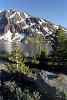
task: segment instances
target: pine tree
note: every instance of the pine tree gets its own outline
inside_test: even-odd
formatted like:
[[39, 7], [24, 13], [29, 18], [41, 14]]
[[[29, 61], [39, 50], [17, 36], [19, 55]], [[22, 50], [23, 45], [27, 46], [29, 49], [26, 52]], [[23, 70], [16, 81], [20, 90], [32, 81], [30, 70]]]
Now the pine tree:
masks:
[[22, 52], [19, 47], [15, 42], [14, 45], [14, 49], [10, 55], [9, 58], [9, 62], [10, 60], [11, 64], [8, 64], [8, 70], [12, 72], [13, 73], [17, 71], [22, 71], [22, 72], [27, 74], [31, 74], [31, 72], [28, 66], [25, 66], [24, 61], [24, 59], [22, 55]]
[[53, 62], [58, 64], [59, 65], [65, 63], [67, 60], [67, 45], [66, 47], [67, 40], [65, 36], [65, 34], [60, 25], [59, 27], [54, 34], [52, 42], [52, 47], [53, 51], [51, 51], [51, 55]]
[[18, 68], [19, 68], [21, 63], [23, 60], [22, 53], [19, 47], [15, 42], [14, 44], [14, 49], [11, 54], [9, 58], [9, 60], [13, 62], [18, 70]]
[[39, 50], [38, 54], [39, 52], [37, 60], [39, 61], [40, 67], [46, 67], [44, 66], [48, 64], [48, 56], [46, 55], [47, 49], [40, 46]]

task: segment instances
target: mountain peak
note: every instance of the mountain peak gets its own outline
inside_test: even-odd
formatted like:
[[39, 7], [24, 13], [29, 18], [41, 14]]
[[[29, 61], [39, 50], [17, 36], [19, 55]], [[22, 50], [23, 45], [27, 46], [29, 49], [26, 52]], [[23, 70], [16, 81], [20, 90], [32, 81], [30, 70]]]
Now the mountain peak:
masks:
[[[16, 39], [17, 40], [21, 37], [20, 34], [22, 34], [22, 38], [20, 39], [23, 39], [23, 35], [24, 36], [28, 37], [26, 36], [32, 36], [32, 37], [36, 34], [40, 35], [46, 38], [52, 37], [50, 36], [54, 33], [53, 32], [57, 31], [55, 30], [58, 29], [58, 25], [56, 25], [42, 18], [40, 18], [34, 17], [30, 15], [25, 12], [24, 13], [22, 12], [16, 11], [12, 9], [8, 10], [6, 10], [0, 11], [0, 35], [1, 33], [0, 40], [5, 38], [1, 38], [2, 35], [6, 34], [8, 31], [8, 34], [10, 29], [11, 34], [12, 32], [11, 39], [14, 40]], [[16, 37], [18, 38], [13, 39], [15, 36], [17, 32], [19, 35], [19, 36]], [[67, 32], [67, 29], [63, 28], [64, 31]], [[7, 40], [8, 40], [10, 39], [5, 39]]]

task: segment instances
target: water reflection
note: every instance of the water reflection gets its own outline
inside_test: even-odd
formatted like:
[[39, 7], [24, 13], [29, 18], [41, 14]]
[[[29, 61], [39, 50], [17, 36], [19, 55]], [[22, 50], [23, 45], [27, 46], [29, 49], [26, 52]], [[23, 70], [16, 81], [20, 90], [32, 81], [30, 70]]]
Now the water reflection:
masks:
[[32, 56], [33, 54], [37, 54], [38, 50], [38, 44], [33, 44], [29, 43], [25, 44], [25, 43], [21, 45], [21, 48], [23, 48], [23, 54], [27, 56]]
[[11, 52], [13, 47], [12, 48], [12, 43], [8, 42], [4, 42], [0, 41], [0, 53], [10, 53]]
[[[31, 56], [38, 53], [39, 46], [42, 46], [47, 48], [47, 54], [49, 54], [52, 49], [51, 47], [51, 43], [44, 43], [46, 42], [39, 43], [35, 44], [37, 43], [22, 43], [18, 42], [19, 46], [22, 50], [23, 51], [23, 55], [27, 56]], [[10, 42], [6, 42], [0, 41], [0, 53], [9, 53], [13, 50], [14, 44]]]

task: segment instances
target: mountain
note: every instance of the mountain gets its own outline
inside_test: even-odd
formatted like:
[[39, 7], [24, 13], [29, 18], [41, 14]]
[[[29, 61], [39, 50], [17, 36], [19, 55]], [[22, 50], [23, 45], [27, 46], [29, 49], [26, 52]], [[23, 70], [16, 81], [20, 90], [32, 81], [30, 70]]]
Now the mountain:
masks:
[[[0, 40], [15, 41], [13, 40], [21, 41], [27, 38], [29, 40], [28, 38], [32, 38], [35, 37], [33, 38], [40, 37], [48, 40], [49, 39], [50, 41], [51, 37], [56, 30], [56, 28], [57, 30], [59, 26], [52, 23], [42, 18], [34, 17], [26, 13], [19, 12], [14, 10], [2, 10], [4, 11], [0, 11]], [[66, 33], [67, 33], [67, 29], [63, 28], [63, 29], [65, 32]]]

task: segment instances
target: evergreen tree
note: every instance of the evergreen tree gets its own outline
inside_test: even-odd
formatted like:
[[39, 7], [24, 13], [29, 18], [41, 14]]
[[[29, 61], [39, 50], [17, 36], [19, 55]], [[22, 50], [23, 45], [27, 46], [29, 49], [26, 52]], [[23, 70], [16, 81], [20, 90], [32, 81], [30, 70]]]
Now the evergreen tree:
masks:
[[22, 72], [27, 74], [31, 74], [31, 72], [28, 66], [25, 66], [24, 61], [21, 50], [20, 50], [19, 46], [15, 43], [14, 44], [14, 49], [10, 55], [9, 58], [9, 62], [10, 60], [11, 64], [8, 64], [8, 70], [13, 73], [13, 72], [18, 71], [22, 71]]
[[67, 60], [67, 44], [66, 46], [67, 40], [64, 32], [61, 27], [60, 25], [59, 27], [54, 34], [52, 42], [52, 47], [53, 51], [51, 51], [51, 56], [54, 63], [58, 63], [58, 65], [65, 63]]
[[20, 67], [21, 62], [23, 62], [22, 52], [21, 51], [19, 47], [15, 42], [14, 45], [14, 49], [11, 54], [9, 58], [9, 60], [13, 62], [18, 70], [19, 66]]
[[47, 66], [48, 62], [48, 58], [46, 54], [47, 51], [46, 48], [44, 48], [40, 46], [39, 50], [38, 54], [39, 52], [38, 57], [39, 58], [37, 58], [39, 62], [40, 67], [45, 67], [46, 64]]

